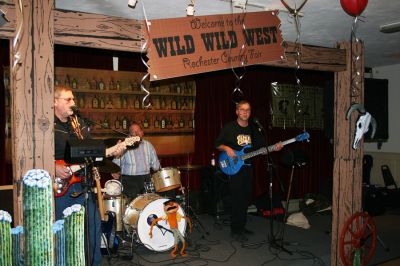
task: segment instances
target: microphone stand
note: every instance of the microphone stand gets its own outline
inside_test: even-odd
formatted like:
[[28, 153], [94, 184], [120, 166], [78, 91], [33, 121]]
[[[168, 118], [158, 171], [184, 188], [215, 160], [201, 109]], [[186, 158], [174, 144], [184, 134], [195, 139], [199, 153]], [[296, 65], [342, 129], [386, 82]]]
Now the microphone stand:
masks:
[[125, 132], [108, 127], [108, 128], [103, 125], [102, 123], [96, 122], [81, 115], [81, 114], [78, 108], [75, 106], [76, 107], [71, 107], [71, 108], [76, 116], [80, 117], [87, 126], [96, 125], [100, 126], [101, 128], [110, 130], [114, 132], [125, 136], [129, 136], [129, 134], [125, 133]]
[[[246, 244], [242, 245], [244, 247], [248, 247], [257, 245], [262, 245], [266, 243], [268, 243], [271, 247], [276, 249], [281, 250], [291, 255], [293, 255], [293, 253], [282, 246], [284, 245], [279, 244], [277, 239], [275, 238], [274, 231], [273, 202], [273, 186], [274, 166], [272, 162], [272, 161], [267, 148], [267, 167], [269, 174], [269, 187], [270, 219], [270, 229], [269, 236], [267, 236], [267, 240], [264, 240], [259, 242]], [[266, 141], [266, 134], [264, 128], [260, 125], [262, 124], [257, 123], [258, 121], [254, 123], [256, 124], [260, 132]], [[265, 146], [268, 147], [268, 145]]]

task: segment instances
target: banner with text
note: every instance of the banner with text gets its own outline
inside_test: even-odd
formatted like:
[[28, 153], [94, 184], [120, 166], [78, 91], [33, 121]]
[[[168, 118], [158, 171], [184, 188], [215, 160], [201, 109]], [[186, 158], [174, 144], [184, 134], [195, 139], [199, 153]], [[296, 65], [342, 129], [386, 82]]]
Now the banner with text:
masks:
[[247, 13], [189, 17], [170, 19], [151, 20], [148, 41], [148, 51], [150, 80], [158, 80], [207, 72], [280, 60], [284, 53], [280, 28], [280, 21], [277, 15], [279, 11], [266, 11]]

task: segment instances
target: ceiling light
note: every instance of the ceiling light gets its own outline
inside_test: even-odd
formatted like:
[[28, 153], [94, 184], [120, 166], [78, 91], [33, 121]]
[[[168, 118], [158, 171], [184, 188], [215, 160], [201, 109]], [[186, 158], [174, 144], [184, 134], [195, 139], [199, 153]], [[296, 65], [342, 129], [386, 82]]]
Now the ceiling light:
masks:
[[6, 17], [4, 12], [0, 9], [0, 27], [3, 26], [6, 22], [10, 22], [9, 21]]
[[233, 6], [237, 8], [245, 9], [247, 4], [247, 0], [232, 0]]
[[380, 31], [384, 33], [392, 33], [400, 31], [400, 21], [398, 22], [394, 22], [383, 25], [380, 26]]
[[191, 0], [186, 9], [186, 15], [189, 16], [193, 16], [195, 12], [195, 0]]
[[128, 6], [131, 8], [135, 8], [136, 4], [137, 4], [137, 0], [128, 0]]

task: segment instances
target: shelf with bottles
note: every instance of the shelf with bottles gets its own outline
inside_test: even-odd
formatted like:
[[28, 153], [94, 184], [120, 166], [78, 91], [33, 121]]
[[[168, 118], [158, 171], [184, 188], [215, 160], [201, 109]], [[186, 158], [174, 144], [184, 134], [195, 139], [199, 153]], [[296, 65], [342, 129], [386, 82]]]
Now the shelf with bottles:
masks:
[[124, 132], [127, 132], [129, 126], [133, 121], [140, 124], [146, 133], [157, 133], [155, 134], [163, 133], [167, 134], [186, 133], [194, 133], [195, 122], [192, 113], [185, 114], [181, 113], [170, 114], [172, 113], [160, 113], [155, 115], [153, 114], [134, 112], [136, 113], [91, 113], [87, 119], [95, 123], [91, 127], [92, 133], [97, 134], [112, 133], [112, 129]]
[[161, 97], [152, 95], [148, 98], [150, 106], [144, 106], [142, 100], [143, 98], [139, 96], [133, 97], [128, 97], [124, 95], [111, 96], [95, 95], [90, 96], [82, 93], [75, 93], [75, 103], [78, 107], [87, 112], [97, 110], [110, 110], [124, 112], [129, 112], [134, 109], [138, 110], [155, 111], [166, 111], [164, 110], [172, 111], [193, 112], [195, 103], [195, 99], [188, 97], [181, 97], [165, 96]]
[[[144, 92], [141, 88], [141, 80], [145, 74], [141, 72], [114, 71], [106, 70], [70, 68], [61, 68], [56, 68], [55, 85], [63, 85], [72, 88], [74, 92], [79, 93], [113, 94], [140, 95], [144, 95]], [[143, 86], [150, 91], [151, 94], [159, 96], [168, 95], [173, 96], [194, 97], [196, 93], [195, 82], [188, 78], [178, 78], [174, 79], [152, 82], [151, 83], [147, 80], [143, 82]]]

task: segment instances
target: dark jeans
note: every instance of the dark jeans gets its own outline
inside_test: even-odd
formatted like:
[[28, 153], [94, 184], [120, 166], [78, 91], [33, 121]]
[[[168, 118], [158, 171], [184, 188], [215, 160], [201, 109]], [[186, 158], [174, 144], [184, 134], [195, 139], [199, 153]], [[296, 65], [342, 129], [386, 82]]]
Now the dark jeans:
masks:
[[[101, 236], [101, 221], [97, 205], [93, 197], [92, 193], [88, 193], [88, 206], [84, 208], [88, 214], [89, 243], [89, 247], [91, 263], [85, 263], [88, 265], [97, 266], [101, 264], [102, 257], [100, 252]], [[73, 192], [78, 192], [82, 191], [82, 186], [78, 183], [72, 185], [64, 196], [55, 199], [56, 215], [56, 220], [63, 219], [63, 210], [75, 204], [80, 204], [84, 206], [85, 199], [85, 195], [83, 194], [78, 197], [74, 198], [69, 195]]]
[[247, 221], [247, 211], [250, 198], [252, 190], [252, 181], [253, 175], [252, 167], [244, 165], [239, 172], [235, 175], [231, 176], [229, 184], [231, 196], [231, 232], [237, 233], [241, 233], [244, 229]]

